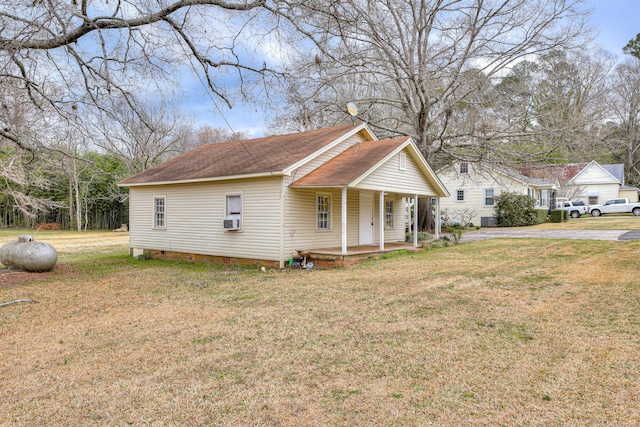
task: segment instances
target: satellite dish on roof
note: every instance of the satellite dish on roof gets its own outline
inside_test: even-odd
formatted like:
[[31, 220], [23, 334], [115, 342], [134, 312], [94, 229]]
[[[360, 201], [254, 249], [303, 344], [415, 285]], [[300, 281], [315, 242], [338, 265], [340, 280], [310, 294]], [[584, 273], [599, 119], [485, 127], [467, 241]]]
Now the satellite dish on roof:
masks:
[[347, 110], [349, 114], [353, 117], [354, 117], [358, 114], [358, 110], [356, 105], [352, 102], [348, 102], [347, 105]]

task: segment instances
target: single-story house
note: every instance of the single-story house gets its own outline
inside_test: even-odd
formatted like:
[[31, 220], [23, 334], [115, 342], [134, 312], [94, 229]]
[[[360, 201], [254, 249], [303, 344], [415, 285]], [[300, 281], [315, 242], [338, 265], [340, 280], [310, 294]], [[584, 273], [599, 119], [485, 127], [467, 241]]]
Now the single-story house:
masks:
[[[345, 125], [293, 134], [214, 144], [206, 144], [118, 183], [130, 188], [130, 249], [133, 256], [147, 253], [154, 257], [191, 260], [196, 262], [257, 263], [283, 268], [295, 252], [309, 255], [311, 261], [323, 252], [337, 254], [338, 264], [358, 248], [366, 247], [369, 252], [382, 252], [405, 240], [405, 205], [411, 198], [415, 203], [420, 196], [438, 199], [450, 195], [409, 137], [379, 140], [366, 124]], [[417, 246], [417, 232], [415, 238], [411, 246]]]
[[562, 191], [569, 198], [573, 200], [580, 200], [589, 205], [593, 205], [601, 203], [608, 199], [624, 197], [628, 198], [633, 202], [638, 202], [638, 189], [625, 185], [623, 164], [600, 164], [595, 161], [591, 162], [556, 166], [558, 175], [563, 182]]
[[463, 162], [457, 162], [437, 170], [437, 174], [444, 184], [452, 192], [451, 196], [441, 199], [440, 206], [444, 218], [486, 227], [487, 226], [495, 226], [495, 197], [507, 191], [530, 196], [536, 200], [536, 206], [540, 208], [548, 208], [555, 203], [556, 194], [558, 183], [557, 179], [541, 178], [527, 176], [517, 171], [506, 168], [477, 163]]

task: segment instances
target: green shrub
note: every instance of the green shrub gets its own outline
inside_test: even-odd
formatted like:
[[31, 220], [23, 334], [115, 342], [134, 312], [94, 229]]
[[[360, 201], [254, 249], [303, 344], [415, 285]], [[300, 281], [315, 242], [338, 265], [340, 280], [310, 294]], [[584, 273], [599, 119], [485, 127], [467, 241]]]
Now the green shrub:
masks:
[[507, 192], [495, 197], [496, 204], [494, 209], [497, 225], [505, 227], [520, 226], [534, 225], [538, 223], [538, 216], [535, 207], [535, 200], [529, 196], [520, 194]]
[[[418, 234], [418, 241], [424, 241], [428, 240], [432, 238], [432, 236], [430, 233], [423, 231], [419, 231]], [[407, 232], [405, 236], [405, 241], [408, 242], [413, 242], [414, 238], [414, 236], [413, 232]]]
[[551, 222], [554, 223], [559, 223], [563, 222], [565, 217], [566, 211], [560, 210], [554, 210], [552, 211], [551, 212]]
[[451, 224], [447, 224], [445, 228], [445, 231], [450, 232], [452, 236], [454, 241], [454, 243], [458, 243], [461, 237], [463, 228], [460, 223], [455, 223]]
[[548, 210], [546, 209], [536, 209], [537, 219], [537, 220], [539, 224], [546, 223], [548, 216]]

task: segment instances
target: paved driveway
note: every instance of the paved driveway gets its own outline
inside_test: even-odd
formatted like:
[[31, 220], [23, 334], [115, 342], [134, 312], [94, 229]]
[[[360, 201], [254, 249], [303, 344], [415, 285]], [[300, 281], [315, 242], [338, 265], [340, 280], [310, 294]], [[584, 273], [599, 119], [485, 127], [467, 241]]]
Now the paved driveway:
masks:
[[564, 239], [608, 240], [631, 240], [640, 239], [640, 230], [539, 230], [526, 227], [521, 227], [517, 228], [493, 228], [489, 229], [485, 228], [475, 231], [463, 233], [460, 242], [466, 242], [478, 240], [498, 238], [541, 238]]

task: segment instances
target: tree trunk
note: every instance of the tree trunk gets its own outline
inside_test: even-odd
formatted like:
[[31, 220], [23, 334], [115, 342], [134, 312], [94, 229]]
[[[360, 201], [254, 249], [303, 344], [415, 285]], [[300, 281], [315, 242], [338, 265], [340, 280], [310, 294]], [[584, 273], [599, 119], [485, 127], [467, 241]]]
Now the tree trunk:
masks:
[[419, 206], [418, 225], [418, 230], [425, 230], [431, 233], [435, 232], [434, 220], [432, 208], [431, 198], [420, 198], [418, 201]]

